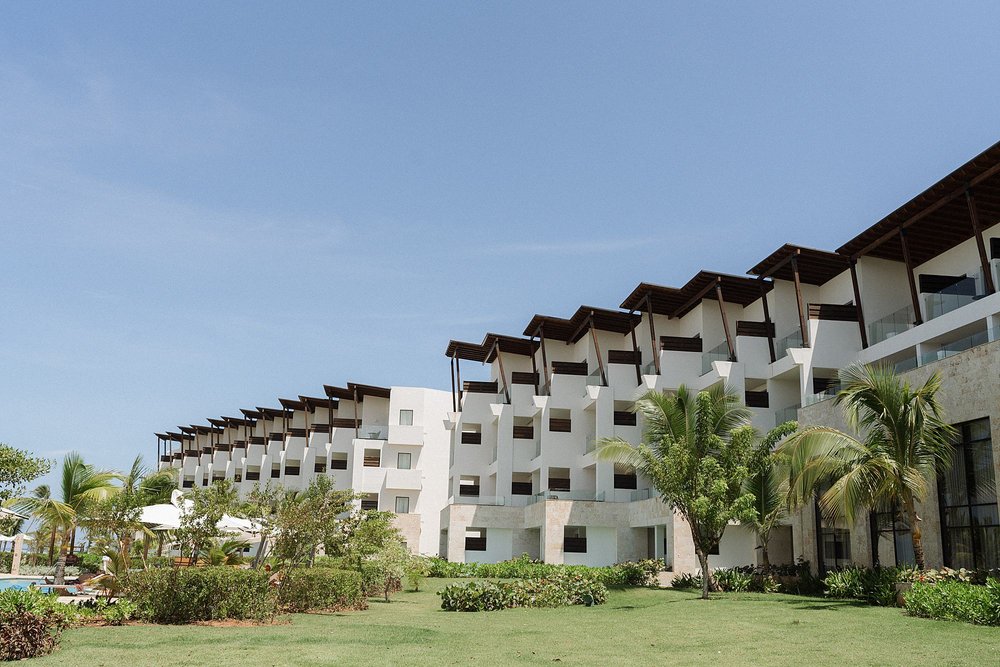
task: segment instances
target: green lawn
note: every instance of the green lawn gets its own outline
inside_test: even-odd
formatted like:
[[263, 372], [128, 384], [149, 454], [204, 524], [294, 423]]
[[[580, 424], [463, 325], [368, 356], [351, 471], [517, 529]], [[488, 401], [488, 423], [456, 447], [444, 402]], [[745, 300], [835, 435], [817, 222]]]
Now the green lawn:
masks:
[[705, 602], [691, 592], [647, 589], [613, 591], [606, 606], [476, 613], [443, 612], [433, 591], [448, 582], [430, 579], [427, 592], [398, 594], [391, 604], [372, 601], [369, 611], [344, 614], [290, 616], [290, 623], [261, 627], [191, 627], [145, 626], [84, 628], [65, 632], [60, 651], [30, 664], [87, 666], [186, 665], [351, 665], [550, 664], [557, 661], [570, 664], [615, 665], [629, 663], [729, 666], [734, 664], [801, 665], [943, 665], [996, 664], [1000, 653], [1000, 629], [908, 618], [901, 610], [869, 607], [839, 601], [778, 595], [730, 594]]

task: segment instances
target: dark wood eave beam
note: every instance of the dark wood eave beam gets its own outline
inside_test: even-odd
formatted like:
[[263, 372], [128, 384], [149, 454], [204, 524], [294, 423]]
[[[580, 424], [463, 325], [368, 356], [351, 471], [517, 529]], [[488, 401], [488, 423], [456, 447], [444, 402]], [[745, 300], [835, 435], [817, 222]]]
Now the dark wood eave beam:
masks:
[[454, 357], [458, 390], [458, 408], [461, 412], [463, 401], [463, 395], [464, 395], [460, 372], [460, 358], [456, 352]]
[[355, 439], [359, 438], [359, 428], [358, 405], [359, 399], [357, 386], [353, 386], [353, 391], [354, 415], [354, 421]]
[[607, 386], [607, 379], [604, 364], [594, 322], [594, 313], [592, 310], [588, 319], [590, 332], [596, 352], [599, 368], [601, 376], [602, 386]]
[[768, 293], [763, 276], [759, 279], [760, 283], [761, 297], [764, 320], [766, 327], [769, 352], [771, 363], [776, 362], [776, 355], [774, 343], [774, 328], [770, 318], [768, 302]]
[[865, 349], [868, 347], [868, 341], [860, 290], [859, 282], [857, 272], [857, 261], [852, 259], [850, 262], [850, 271], [854, 296], [862, 348]]
[[540, 342], [540, 348], [542, 353], [543, 371], [545, 375], [545, 382], [544, 384], [545, 394], [548, 395], [551, 382], [551, 376], [546, 352], [544, 330], [544, 326], [540, 323], [534, 335], [538, 337]]
[[710, 292], [716, 289], [717, 285], [719, 287], [719, 291], [721, 294], [721, 277], [717, 276], [714, 281], [709, 283], [693, 297], [690, 299], [682, 306], [674, 311], [674, 317], [678, 313], [683, 313], [690, 307], [700, 302]]
[[486, 356], [487, 360], [495, 351], [502, 383], [503, 390], [508, 404], [510, 403], [510, 394], [500, 348], [499, 339], [494, 339], [494, 345]]
[[451, 382], [452, 396], [453, 412], [458, 412], [457, 403], [456, 389], [455, 378], [455, 360], [453, 355], [450, 359], [450, 376]]
[[[539, 378], [536, 358], [535, 354], [537, 350], [533, 348], [531, 353], [531, 357], [532, 371], [535, 379], [534, 388], [534, 395], [538, 395], [539, 391]], [[533, 341], [535, 337], [533, 334], [530, 339]]]
[[332, 440], [334, 428], [333, 426], [334, 422], [334, 413], [333, 398], [328, 396], [328, 427], [327, 431], [328, 435], [328, 444], [332, 446]]
[[[638, 321], [635, 321], [633, 326], [629, 329], [633, 347], [633, 358], [636, 372], [637, 386], [642, 384], [641, 363], [641, 359], [635, 330], [638, 325]], [[629, 312], [631, 318], [635, 313], [634, 309]], [[641, 322], [641, 317], [639, 319]]]
[[803, 300], [800, 275], [798, 264], [799, 251], [797, 249], [795, 253], [792, 257], [791, 264], [793, 272], [793, 278], [800, 325], [800, 333], [803, 347], [810, 347], [809, 333], [805, 307]]
[[907, 233], [905, 229], [900, 226], [898, 233], [903, 255], [906, 272], [911, 299], [912, 307], [914, 311], [914, 324], [918, 325], [922, 323], [922, 317], [917, 290], [914, 274], [914, 269], [911, 257], [909, 251], [909, 247], [906, 239]]
[[729, 354], [729, 359], [734, 362], [737, 360], [734, 342], [731, 333], [725, 311], [725, 302], [723, 296], [721, 284], [721, 279], [717, 279], [715, 285], [715, 289], [718, 302]]
[[966, 191], [992, 176], [1000, 172], [1000, 162], [993, 166], [970, 181], [964, 186], [944, 196], [922, 210], [883, 235], [860, 250], [852, 254], [850, 258], [855, 260], [871, 251], [897, 235], [902, 230], [912, 225], [956, 198], [963, 195]]
[[980, 258], [985, 287], [988, 294], [993, 294], [996, 290], [991, 271], [980, 224], [976, 202], [971, 192], [968, 188], [965, 193], [970, 219], [973, 229], [978, 251]]
[[660, 375], [660, 352], [657, 340], [655, 329], [654, 317], [651, 298], [651, 292], [647, 292], [645, 298], [650, 336], [651, 347], [656, 374]]

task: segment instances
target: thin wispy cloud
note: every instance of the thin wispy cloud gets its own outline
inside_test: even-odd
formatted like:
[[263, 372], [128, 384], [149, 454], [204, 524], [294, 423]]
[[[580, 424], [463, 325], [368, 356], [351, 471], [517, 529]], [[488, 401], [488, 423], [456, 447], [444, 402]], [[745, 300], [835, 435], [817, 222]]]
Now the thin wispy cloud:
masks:
[[489, 244], [481, 251], [493, 255], [542, 254], [552, 254], [564, 256], [579, 256], [609, 254], [638, 248], [654, 246], [664, 241], [656, 238], [634, 238], [630, 239], [590, 239], [575, 241], [547, 241]]

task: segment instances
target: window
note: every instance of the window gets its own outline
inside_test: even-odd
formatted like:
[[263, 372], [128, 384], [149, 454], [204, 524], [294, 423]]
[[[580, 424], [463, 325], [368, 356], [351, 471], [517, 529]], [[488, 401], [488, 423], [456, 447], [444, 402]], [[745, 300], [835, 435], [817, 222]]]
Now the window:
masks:
[[259, 481], [260, 477], [260, 466], [249, 466], [247, 470], [246, 477], [247, 481]]
[[830, 488], [828, 484], [823, 484], [818, 491], [814, 503], [817, 531], [819, 538], [818, 545], [819, 567], [821, 575], [832, 570], [843, 569], [851, 564], [851, 549], [850, 532], [847, 528], [840, 525], [831, 525], [822, 517], [818, 499]]
[[585, 526], [564, 526], [564, 553], [587, 553], [587, 538]]
[[465, 535], [465, 551], [486, 551], [487, 541], [487, 530], [484, 528], [467, 528]]
[[989, 419], [985, 418], [956, 426], [958, 433], [952, 466], [947, 472], [940, 475], [938, 484], [944, 558], [945, 565], [954, 568], [1000, 568], [1000, 533]]
[[405, 469], [407, 470], [411, 469], [411, 461], [412, 455], [408, 452], [399, 452], [397, 455], [397, 469]]
[[479, 476], [461, 476], [459, 484], [459, 496], [476, 497], [480, 496], [480, 480]]
[[234, 482], [239, 484], [242, 480], [242, 470], [240, 469], [236, 469], [234, 473]]
[[279, 478], [281, 473], [280, 464], [276, 462], [272, 463], [271, 478]]
[[398, 514], [404, 514], [409, 513], [410, 498], [405, 496], [399, 496], [395, 498], [395, 512]]
[[296, 476], [300, 474], [300, 461], [296, 460], [288, 460], [285, 465], [285, 476]]
[[361, 503], [361, 510], [378, 510], [378, 500], [379, 498], [377, 493], [368, 493], [362, 498]]
[[347, 470], [347, 453], [336, 452], [331, 455], [330, 468], [333, 470]]
[[631, 467], [619, 463], [615, 463], [614, 468], [614, 473], [613, 484], [615, 489], [633, 490], [637, 489], [637, 479], [635, 469]]
[[399, 410], [399, 425], [405, 426], [409, 426], [413, 425], [413, 410]]
[[321, 474], [325, 474], [327, 467], [327, 463], [325, 459], [317, 459], [314, 463], [314, 473]]
[[194, 477], [184, 477], [182, 484], [182, 488], [192, 488], [194, 485]]
[[380, 467], [381, 463], [380, 457], [381, 453], [379, 449], [369, 449], [365, 448], [363, 462], [364, 467]]
[[871, 514], [871, 525], [873, 549], [873, 561], [876, 565], [887, 566], [913, 565], [915, 561], [912, 545], [912, 540], [907, 516], [898, 506], [888, 509], [883, 509]]

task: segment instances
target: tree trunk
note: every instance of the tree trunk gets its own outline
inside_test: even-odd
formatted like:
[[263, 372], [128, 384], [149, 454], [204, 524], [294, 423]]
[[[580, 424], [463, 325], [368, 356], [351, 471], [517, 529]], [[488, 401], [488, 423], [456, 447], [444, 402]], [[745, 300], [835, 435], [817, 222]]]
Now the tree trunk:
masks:
[[157, 557], [161, 557], [163, 548], [164, 540], [164, 536], [162, 531], [157, 531], [157, 538], [158, 542], [157, 547]]
[[697, 548], [696, 553], [701, 566], [703, 583], [702, 584], [702, 599], [708, 599], [712, 580], [709, 567], [708, 556], [702, 549]]
[[53, 565], [55, 560], [55, 553], [56, 531], [55, 527], [52, 528], [50, 540], [49, 559], [49, 566]]
[[768, 541], [762, 539], [761, 544], [761, 573], [766, 576], [770, 574], [770, 566], [768, 548]]
[[920, 527], [921, 519], [916, 513], [914, 501], [911, 495], [907, 495], [904, 499], [904, 507], [909, 519], [912, 543], [916, 567], [921, 570], [925, 570], [925, 557], [922, 542], [922, 532]]
[[257, 548], [253, 562], [253, 568], [255, 569], [259, 568], [263, 558], [265, 547], [267, 540], [266, 536], [262, 536]]
[[65, 585], [65, 572], [67, 556], [67, 551], [71, 544], [71, 536], [68, 534], [63, 537], [61, 542], [59, 559], [56, 562], [54, 585], [59, 586]]

